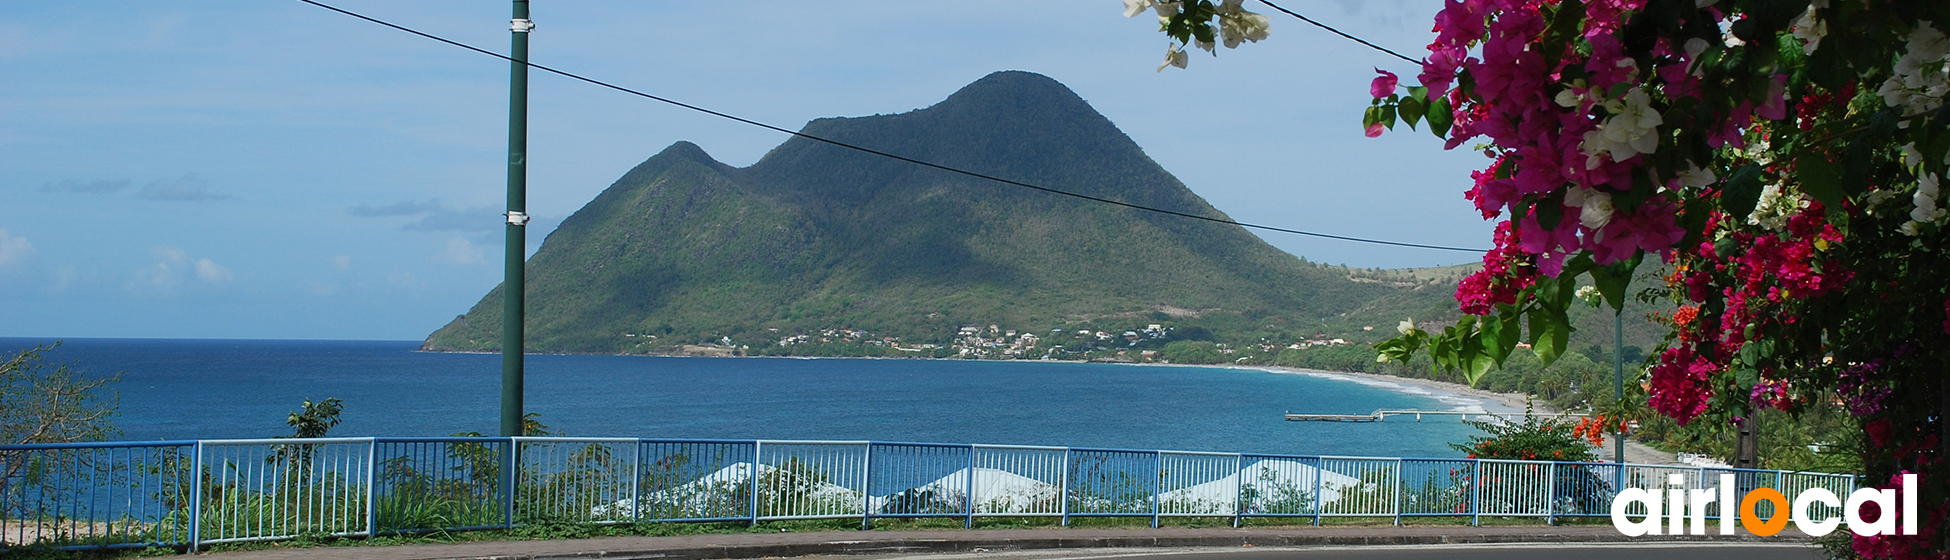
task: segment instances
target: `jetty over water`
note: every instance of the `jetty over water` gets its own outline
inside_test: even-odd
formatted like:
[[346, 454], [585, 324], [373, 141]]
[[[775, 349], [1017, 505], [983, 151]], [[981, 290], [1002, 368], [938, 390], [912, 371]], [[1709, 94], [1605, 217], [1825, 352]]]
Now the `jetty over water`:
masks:
[[1459, 416], [1461, 420], [1468, 420], [1472, 415], [1480, 419], [1489, 418], [1505, 422], [1528, 416], [1555, 419], [1571, 417], [1581, 418], [1588, 415], [1583, 413], [1502, 413], [1457, 411], [1451, 410], [1381, 409], [1368, 414], [1330, 414], [1285, 412], [1285, 420], [1292, 421], [1368, 422], [1379, 422], [1390, 416], [1413, 416], [1418, 423], [1426, 416]]

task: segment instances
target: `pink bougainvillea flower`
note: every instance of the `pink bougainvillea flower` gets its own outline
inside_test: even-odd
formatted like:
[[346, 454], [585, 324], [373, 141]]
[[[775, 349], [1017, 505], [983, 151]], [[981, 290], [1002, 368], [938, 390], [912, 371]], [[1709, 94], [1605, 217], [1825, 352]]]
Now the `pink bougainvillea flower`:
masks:
[[1365, 131], [1365, 135], [1370, 138], [1380, 137], [1385, 130], [1384, 125], [1378, 122], [1367, 125]]
[[1950, 299], [1946, 299], [1944, 303], [1944, 309], [1946, 314], [1946, 318], [1942, 325], [1945, 333], [1950, 333]]
[[1762, 104], [1756, 108], [1754, 114], [1768, 120], [1780, 120], [1786, 118], [1785, 95], [1786, 75], [1776, 75], [1770, 83]]
[[[1396, 88], [1398, 83], [1398, 78], [1396, 74], [1376, 68], [1375, 70], [1380, 75], [1371, 82], [1371, 96], [1377, 98], [1384, 98], [1392, 94]], [[1378, 134], [1371, 134], [1369, 136], [1377, 136]]]
[[1706, 411], [1712, 392], [1708, 379], [1719, 368], [1713, 362], [1697, 356], [1687, 346], [1669, 348], [1660, 358], [1659, 363], [1652, 368], [1648, 404], [1654, 409], [1678, 421], [1682, 426]]

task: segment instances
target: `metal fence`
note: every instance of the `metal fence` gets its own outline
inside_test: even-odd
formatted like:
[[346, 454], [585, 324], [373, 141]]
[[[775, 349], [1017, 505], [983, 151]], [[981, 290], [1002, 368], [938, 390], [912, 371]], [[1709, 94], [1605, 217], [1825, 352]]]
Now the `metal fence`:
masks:
[[[356, 536], [504, 528], [533, 523], [750, 522], [791, 519], [857, 518], [867, 527], [876, 518], [951, 518], [970, 524], [979, 517], [1125, 517], [1148, 518], [1153, 526], [1165, 517], [1294, 518], [1359, 517], [1401, 520], [1405, 517], [1535, 517], [1554, 522], [1559, 518], [1609, 516], [1612, 499], [1621, 488], [1705, 490], [1730, 481], [1739, 495], [1756, 488], [1774, 488], [1789, 496], [1819, 486], [1846, 497], [1856, 486], [1851, 475], [1654, 465], [1528, 461], [1304, 456], [1022, 446], [844, 441], [703, 440], [533, 437], [473, 438], [450, 437], [221, 440], [0, 446], [0, 549], [28, 547], [99, 548], [154, 546], [197, 548], [212, 543], [333, 535]], [[1705, 513], [1716, 520], [1722, 509], [1715, 503]], [[1838, 507], [1814, 515], [1840, 515]]]

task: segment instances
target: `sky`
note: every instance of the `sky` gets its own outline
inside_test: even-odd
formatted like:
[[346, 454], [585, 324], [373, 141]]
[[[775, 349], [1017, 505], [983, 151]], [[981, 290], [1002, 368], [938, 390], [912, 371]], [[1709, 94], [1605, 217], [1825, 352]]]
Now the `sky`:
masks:
[[[293, 0], [188, 0], [179, 2], [53, 2], [10, 5], [0, 19], [0, 337], [419, 339], [465, 311], [501, 281], [509, 63], [350, 18]], [[637, 2], [620, 0], [534, 0], [531, 61], [789, 129], [817, 118], [899, 113], [926, 107], [994, 70], [1026, 70], [1050, 76], [1077, 92], [1195, 192], [1238, 221], [1327, 233], [1438, 245], [1487, 247], [1491, 229], [1461, 196], [1484, 157], [1468, 150], [1444, 151], [1434, 135], [1403, 128], [1369, 140], [1359, 126], [1376, 67], [1412, 77], [1419, 69], [1251, 1], [1247, 8], [1273, 17], [1270, 38], [1211, 56], [1195, 51], [1188, 69], [1156, 72], [1168, 45], [1151, 15], [1125, 19], [1119, 0]], [[780, 134], [535, 71], [530, 88], [528, 248], [630, 168], [676, 141], [694, 141], [722, 163], [748, 166], [787, 138]], [[500, 53], [508, 51], [509, 4], [484, 0], [329, 0], [339, 7]], [[1422, 53], [1439, 0], [1282, 0], [1283, 6], [1411, 56]], [[1274, 246], [1316, 262], [1387, 268], [1472, 263], [1477, 254], [1389, 247], [1256, 231]]]

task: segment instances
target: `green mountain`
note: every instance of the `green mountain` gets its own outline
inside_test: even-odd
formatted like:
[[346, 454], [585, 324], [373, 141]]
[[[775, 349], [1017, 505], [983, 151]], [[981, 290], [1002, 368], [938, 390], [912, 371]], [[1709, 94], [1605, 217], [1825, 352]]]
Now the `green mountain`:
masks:
[[[561, 224], [528, 262], [528, 348], [538, 352], [671, 353], [716, 346], [776, 348], [785, 337], [899, 339], [901, 344], [947, 343], [966, 325], [1033, 332], [1136, 328], [1160, 322], [1219, 341], [1322, 335], [1378, 339], [1404, 317], [1453, 317], [1454, 274], [1393, 275], [1314, 264], [1274, 248], [1240, 227], [1140, 211], [994, 183], [794, 137], [746, 169], [719, 164], [693, 143], [679, 142], [637, 166]], [[900, 114], [813, 120], [805, 133], [930, 162], [1099, 197], [1206, 216], [1223, 217], [1072, 91], [1046, 76], [1014, 71], [991, 74], [927, 108]], [[502, 297], [497, 287], [464, 315], [430, 335], [428, 350], [497, 350]]]

